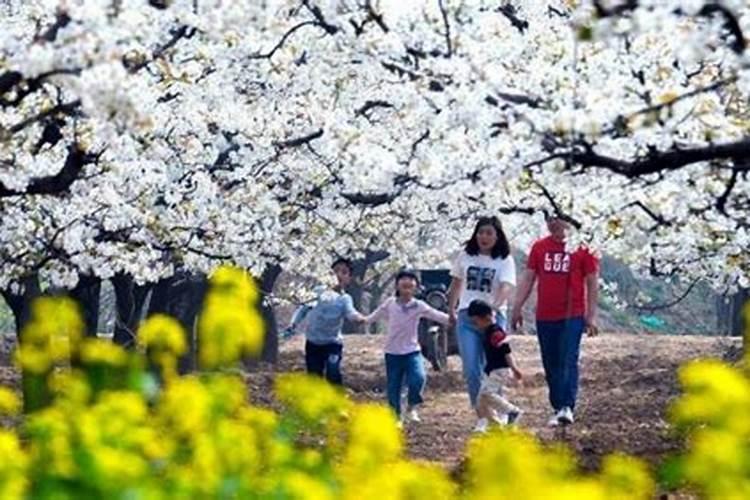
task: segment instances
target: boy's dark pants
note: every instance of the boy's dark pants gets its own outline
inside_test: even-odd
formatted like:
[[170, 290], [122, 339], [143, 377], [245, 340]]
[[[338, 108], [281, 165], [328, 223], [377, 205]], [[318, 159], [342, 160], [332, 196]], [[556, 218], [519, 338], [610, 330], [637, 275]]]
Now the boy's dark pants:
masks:
[[305, 345], [305, 358], [307, 373], [323, 376], [330, 382], [337, 385], [342, 385], [342, 377], [340, 368], [342, 356], [342, 344], [337, 343], [323, 344], [315, 344], [307, 341]]

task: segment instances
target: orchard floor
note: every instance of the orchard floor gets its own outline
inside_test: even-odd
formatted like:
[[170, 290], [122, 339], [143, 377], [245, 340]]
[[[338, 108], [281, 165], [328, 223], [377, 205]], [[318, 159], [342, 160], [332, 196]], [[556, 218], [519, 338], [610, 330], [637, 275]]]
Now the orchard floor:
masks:
[[[603, 335], [584, 339], [581, 356], [581, 383], [576, 424], [562, 431], [544, 426], [550, 414], [545, 383], [536, 340], [534, 336], [518, 336], [513, 339], [514, 353], [526, 376], [523, 386], [509, 389], [510, 399], [526, 410], [520, 425], [534, 432], [544, 442], [563, 441], [577, 453], [581, 466], [587, 470], [596, 470], [602, 457], [618, 449], [654, 463], [680, 448], [680, 441], [670, 435], [664, 413], [670, 401], [678, 395], [676, 367], [688, 360], [700, 357], [735, 357], [740, 347], [740, 339], [688, 336]], [[458, 357], [450, 357], [448, 371], [435, 372], [428, 368], [428, 380], [421, 415], [423, 423], [405, 427], [409, 452], [414, 457], [440, 463], [450, 470], [460, 468], [465, 447], [474, 423], [474, 416], [469, 406]], [[381, 336], [346, 336], [343, 369], [347, 390], [352, 398], [361, 401], [384, 401], [385, 378]], [[303, 338], [296, 337], [282, 345], [278, 371], [303, 371]], [[269, 396], [274, 371], [262, 369], [248, 376], [252, 397], [257, 403], [274, 405]]]
[[[741, 344], [740, 339], [721, 337], [629, 335], [624, 334], [585, 339], [582, 348], [581, 385], [576, 423], [563, 432], [544, 427], [550, 412], [536, 339], [532, 336], [514, 336], [513, 343], [515, 357], [527, 376], [522, 387], [509, 388], [509, 397], [526, 411], [520, 424], [546, 442], [563, 441], [577, 453], [582, 469], [596, 470], [602, 457], [618, 449], [655, 464], [681, 446], [680, 441], [671, 435], [664, 415], [670, 401], [678, 395], [676, 372], [678, 366], [688, 360], [703, 357], [737, 359]], [[452, 472], [460, 471], [466, 444], [474, 423], [474, 416], [468, 405], [458, 357], [450, 357], [448, 370], [436, 373], [429, 369], [421, 424], [405, 427], [410, 456], [439, 463]], [[347, 391], [354, 400], [384, 402], [385, 374], [381, 348], [383, 336], [346, 336], [343, 369]], [[247, 374], [251, 397], [257, 404], [276, 406], [271, 394], [275, 372], [303, 371], [303, 338], [298, 336], [282, 344], [278, 367], [263, 366]], [[17, 370], [9, 366], [10, 338], [0, 336], [0, 384], [19, 386]]]

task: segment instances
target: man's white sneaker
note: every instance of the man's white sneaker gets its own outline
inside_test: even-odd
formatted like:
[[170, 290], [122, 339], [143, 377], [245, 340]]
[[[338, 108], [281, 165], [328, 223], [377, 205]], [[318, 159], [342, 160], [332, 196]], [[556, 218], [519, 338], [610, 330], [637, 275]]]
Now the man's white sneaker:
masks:
[[574, 423], [574, 418], [572, 410], [568, 407], [563, 407], [558, 414], [558, 420], [560, 424], [565, 425], [569, 425]]
[[488, 420], [485, 418], [479, 418], [473, 430], [473, 432], [478, 433], [483, 433], [487, 432], [488, 424]]
[[547, 426], [551, 427], [555, 427], [559, 425], [560, 424], [559, 420], [560, 412], [556, 412], [547, 422]]
[[407, 422], [414, 423], [420, 423], [421, 419], [416, 408], [412, 408], [407, 410], [406, 418]]

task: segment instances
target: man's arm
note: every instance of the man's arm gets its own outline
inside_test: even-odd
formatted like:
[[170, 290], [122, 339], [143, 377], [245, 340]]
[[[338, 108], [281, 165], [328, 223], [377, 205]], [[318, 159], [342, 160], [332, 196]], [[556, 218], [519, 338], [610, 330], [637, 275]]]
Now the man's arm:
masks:
[[511, 329], [516, 330], [521, 327], [523, 322], [522, 315], [523, 307], [529, 296], [536, 280], [536, 272], [531, 269], [525, 269], [522, 275], [520, 284], [517, 289], [513, 304], [513, 308], [511, 318]]
[[585, 322], [589, 335], [595, 335], [598, 333], [597, 320], [599, 278], [598, 272], [595, 271], [586, 275], [585, 280], [587, 295], [587, 304]]
[[290, 324], [287, 328], [289, 332], [293, 333], [299, 325], [299, 324], [303, 322], [312, 307], [306, 304], [303, 304], [296, 309], [292, 316]]
[[346, 318], [351, 321], [360, 322], [367, 322], [367, 317], [355, 309], [352, 298], [346, 293], [345, 300]]

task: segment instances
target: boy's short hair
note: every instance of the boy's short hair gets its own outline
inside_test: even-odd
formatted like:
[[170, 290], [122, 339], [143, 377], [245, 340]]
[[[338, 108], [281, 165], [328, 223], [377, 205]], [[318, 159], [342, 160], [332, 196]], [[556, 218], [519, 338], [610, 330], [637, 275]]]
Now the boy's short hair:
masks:
[[395, 283], [397, 283], [402, 279], [406, 278], [413, 279], [419, 286], [419, 279], [416, 273], [416, 272], [408, 270], [402, 270], [397, 273], [397, 274], [395, 278]]
[[347, 258], [343, 257], [339, 257], [332, 263], [331, 268], [331, 269], [335, 269], [337, 265], [345, 265], [348, 269], [350, 273], [353, 273], [353, 265], [351, 260]]
[[484, 317], [491, 316], [493, 312], [492, 307], [486, 302], [482, 300], [476, 300], [472, 301], [469, 306], [467, 311], [469, 317]]

